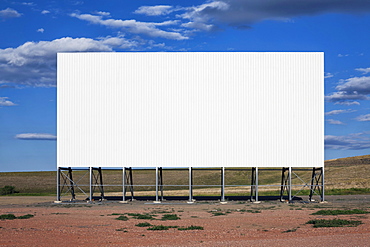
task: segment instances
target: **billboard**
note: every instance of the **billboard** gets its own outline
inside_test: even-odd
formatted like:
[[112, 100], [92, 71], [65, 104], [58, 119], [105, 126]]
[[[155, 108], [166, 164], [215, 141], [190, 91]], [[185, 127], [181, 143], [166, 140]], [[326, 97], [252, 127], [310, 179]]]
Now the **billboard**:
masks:
[[324, 163], [324, 55], [320, 52], [162, 52], [155, 53], [146, 52], [118, 53], [58, 53], [57, 76], [58, 87], [57, 118], [57, 167], [322, 167]]

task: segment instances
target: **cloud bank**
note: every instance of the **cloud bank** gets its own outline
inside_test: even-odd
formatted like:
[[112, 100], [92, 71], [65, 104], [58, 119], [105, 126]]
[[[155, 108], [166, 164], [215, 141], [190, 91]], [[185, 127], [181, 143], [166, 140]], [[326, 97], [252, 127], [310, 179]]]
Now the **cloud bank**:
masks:
[[58, 138], [55, 135], [42, 133], [25, 133], [23, 134], [19, 134], [15, 136], [16, 139], [23, 140], [55, 140]]
[[98, 52], [102, 51], [107, 52], [111, 52], [114, 48], [129, 49], [138, 45], [133, 41], [129, 41], [122, 37], [108, 37], [95, 40], [96, 39], [84, 38], [76, 38], [64, 37], [66, 38], [56, 39], [51, 41], [27, 42], [16, 48], [0, 49], [0, 83], [14, 83], [23, 85], [40, 86], [56, 86], [56, 52]]

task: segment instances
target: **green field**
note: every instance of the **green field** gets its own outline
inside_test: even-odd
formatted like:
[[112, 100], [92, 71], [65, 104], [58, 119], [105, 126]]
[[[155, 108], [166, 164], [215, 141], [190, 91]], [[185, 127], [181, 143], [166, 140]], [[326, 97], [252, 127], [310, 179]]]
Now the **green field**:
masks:
[[[325, 176], [326, 194], [370, 194], [370, 155], [325, 161]], [[6, 172], [0, 173], [0, 188], [7, 186], [14, 186], [18, 193], [13, 195], [24, 195], [28, 194], [45, 195], [56, 194], [56, 171], [49, 171], [47, 172]], [[261, 187], [260, 193], [268, 195], [278, 195], [279, 187], [281, 180], [281, 170], [277, 170], [273, 171], [260, 169], [259, 174], [259, 185], [274, 185], [276, 186]], [[164, 185], [184, 185], [182, 186], [166, 186], [164, 191], [175, 190], [188, 190], [188, 170], [163, 170], [163, 181]], [[193, 181], [195, 188], [216, 188], [209, 185], [220, 185], [220, 169], [212, 170], [194, 170]], [[155, 170], [133, 170], [133, 180], [135, 185], [148, 185], [135, 187], [135, 191], [153, 191], [155, 182]], [[243, 171], [230, 169], [225, 171], [225, 185], [249, 185], [251, 182], [251, 171], [247, 170]], [[103, 170], [103, 182], [112, 186], [105, 187], [105, 192], [118, 192], [122, 190], [122, 170]], [[88, 171], [73, 171], [74, 180], [78, 182], [82, 189], [88, 191], [89, 177]], [[310, 181], [311, 171], [296, 171], [295, 173], [306, 182]], [[300, 179], [293, 175], [293, 184], [301, 184]], [[239, 192], [232, 192], [228, 192], [237, 196]], [[309, 191], [303, 191], [306, 195]]]

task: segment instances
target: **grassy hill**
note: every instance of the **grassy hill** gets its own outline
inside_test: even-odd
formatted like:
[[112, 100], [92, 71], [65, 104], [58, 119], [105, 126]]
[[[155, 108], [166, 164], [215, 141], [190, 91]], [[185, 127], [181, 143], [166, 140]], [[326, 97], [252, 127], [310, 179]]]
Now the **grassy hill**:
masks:
[[[335, 189], [350, 189], [354, 188], [361, 189], [365, 189], [370, 193], [370, 155], [359, 156], [325, 161], [325, 182], [327, 191]], [[6, 172], [0, 173], [0, 189], [6, 185], [13, 186], [21, 193], [37, 193], [56, 194], [56, 171], [50, 171], [48, 172]], [[163, 181], [165, 185], [185, 185], [180, 187], [178, 186], [165, 187], [165, 190], [187, 189], [188, 179], [188, 170], [163, 170]], [[194, 173], [194, 185], [204, 185], [198, 188], [213, 188], [207, 185], [220, 185], [220, 170], [214, 170], [196, 170]], [[135, 184], [148, 185], [146, 186], [136, 187], [134, 191], [145, 191], [154, 190], [154, 186], [149, 186], [155, 184], [155, 172], [152, 170], [134, 170], [133, 180]], [[228, 185], [243, 185], [250, 184], [251, 178], [251, 171], [227, 170], [225, 174], [225, 183]], [[105, 191], [121, 191], [122, 179], [122, 171], [106, 170], [103, 173], [103, 183], [113, 185], [105, 188]], [[259, 184], [277, 185], [268, 189], [272, 190], [279, 190], [278, 186], [281, 181], [281, 171], [277, 170], [273, 171], [260, 169], [259, 178]], [[79, 180], [78, 184], [88, 192], [89, 176], [88, 171], [73, 171], [74, 181]], [[297, 175], [306, 182], [310, 181], [311, 171], [296, 171]], [[293, 184], [300, 183], [300, 179], [293, 175]]]

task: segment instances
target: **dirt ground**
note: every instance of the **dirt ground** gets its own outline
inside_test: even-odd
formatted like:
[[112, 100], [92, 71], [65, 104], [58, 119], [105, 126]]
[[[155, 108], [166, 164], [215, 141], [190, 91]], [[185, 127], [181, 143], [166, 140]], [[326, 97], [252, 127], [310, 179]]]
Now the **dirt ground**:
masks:
[[[258, 204], [247, 201], [230, 201], [225, 204], [215, 201], [199, 201], [189, 205], [186, 201], [165, 201], [159, 204], [148, 201], [135, 201], [124, 204], [114, 201], [108, 201], [88, 203], [82, 201], [71, 203], [54, 203], [55, 198], [47, 197], [0, 197], [0, 215], [7, 214], [13, 214], [18, 217], [29, 213], [35, 216], [27, 219], [0, 220], [0, 246], [134, 246], [370, 246], [370, 215], [348, 215], [330, 216], [310, 215], [321, 209], [361, 209], [370, 211], [370, 196], [365, 194], [360, 196], [326, 196], [327, 203], [300, 201], [289, 203], [277, 201], [263, 201]], [[356, 227], [339, 227], [315, 228], [306, 222], [312, 219], [334, 219], [332, 218], [359, 220], [364, 223]], [[148, 230], [149, 227], [140, 227], [135, 225], [146, 222], [152, 225], [178, 226], [167, 230]], [[155, 219], [135, 219], [135, 214], [147, 214], [153, 214]], [[175, 220], [160, 220], [166, 214], [175, 214], [181, 219]], [[179, 230], [179, 227], [188, 227], [199, 226], [204, 230]], [[116, 220], [118, 216], [126, 216], [128, 221]]]

